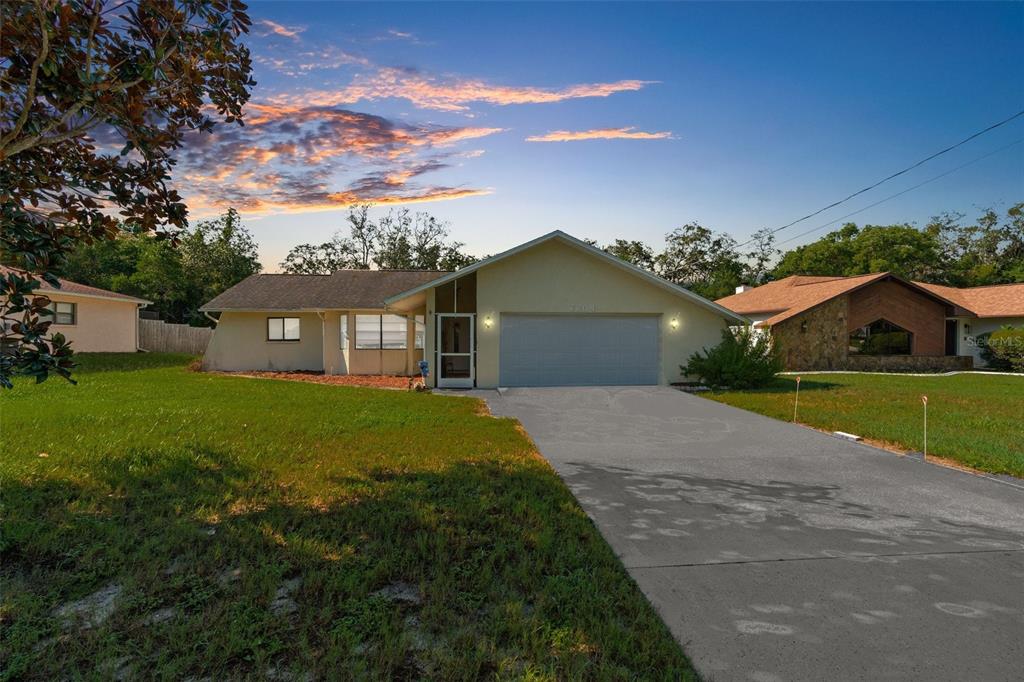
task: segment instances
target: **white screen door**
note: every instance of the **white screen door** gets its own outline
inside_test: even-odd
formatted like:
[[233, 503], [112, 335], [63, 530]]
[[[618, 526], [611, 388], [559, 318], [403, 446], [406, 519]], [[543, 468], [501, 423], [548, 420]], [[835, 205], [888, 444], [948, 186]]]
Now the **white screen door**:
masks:
[[438, 387], [470, 387], [474, 386], [475, 372], [474, 350], [475, 346], [475, 314], [438, 313], [437, 318], [437, 345], [439, 357], [438, 370]]

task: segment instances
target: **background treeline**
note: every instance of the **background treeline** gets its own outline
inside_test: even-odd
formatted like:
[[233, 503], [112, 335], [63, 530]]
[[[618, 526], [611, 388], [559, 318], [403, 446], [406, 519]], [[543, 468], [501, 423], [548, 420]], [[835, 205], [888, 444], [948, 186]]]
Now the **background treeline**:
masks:
[[227, 213], [213, 220], [202, 221], [170, 238], [162, 239], [124, 227], [115, 239], [80, 245], [70, 256], [60, 274], [69, 280], [143, 298], [153, 302], [152, 308], [166, 321], [210, 327], [210, 321], [197, 310], [201, 305], [228, 288], [261, 270], [256, 245], [250, 233], [244, 228], [236, 211], [230, 208]]
[[[906, 224], [857, 226], [851, 222], [813, 242], [783, 252], [776, 245], [776, 236], [763, 229], [745, 243], [693, 222], [669, 232], [660, 250], [639, 240], [617, 239], [606, 245], [590, 242], [607, 252], [712, 299], [731, 294], [739, 284], [758, 284], [796, 274], [848, 276], [888, 270], [905, 278], [963, 287], [1024, 281], [1024, 201], [1002, 213], [989, 209], [970, 222], [959, 214], [940, 214], [921, 227]], [[83, 245], [74, 252], [62, 274], [67, 279], [149, 299], [164, 320], [208, 326], [209, 322], [198, 310], [199, 306], [261, 268], [254, 240], [233, 209], [216, 219], [203, 221], [177, 235], [175, 240], [156, 239], [124, 228], [116, 240]], [[347, 234], [340, 231], [323, 244], [302, 244], [293, 248], [279, 265], [283, 272], [302, 274], [327, 274], [343, 268], [454, 270], [478, 260], [464, 251], [464, 244], [450, 239], [449, 225], [426, 213], [394, 210], [374, 221], [367, 206], [353, 207], [346, 219]]]

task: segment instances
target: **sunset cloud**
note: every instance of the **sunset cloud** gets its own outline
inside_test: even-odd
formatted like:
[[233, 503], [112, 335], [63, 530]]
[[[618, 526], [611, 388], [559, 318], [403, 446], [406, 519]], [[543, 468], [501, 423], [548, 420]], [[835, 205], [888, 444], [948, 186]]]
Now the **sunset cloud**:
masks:
[[339, 107], [305, 106], [300, 101], [250, 104], [245, 128], [219, 127], [214, 134], [191, 134], [178, 158], [175, 174], [180, 190], [195, 211], [219, 211], [231, 205], [246, 213], [295, 212], [337, 209], [356, 203], [396, 204], [456, 199], [490, 193], [491, 189], [420, 182], [421, 177], [451, 167], [445, 158], [461, 155], [453, 147], [466, 140], [474, 140], [501, 132], [502, 128], [400, 123], [387, 118]]
[[675, 139], [671, 132], [651, 132], [639, 131], [632, 127], [596, 129], [581, 131], [556, 130], [542, 135], [526, 137], [526, 142], [558, 142], [609, 139], [652, 140], [669, 139]]
[[532, 86], [506, 86], [489, 83], [480, 79], [438, 78], [415, 71], [388, 67], [377, 69], [373, 74], [357, 76], [349, 85], [336, 90], [306, 92], [303, 96], [308, 102], [326, 106], [351, 104], [364, 100], [391, 98], [405, 99], [420, 108], [457, 112], [468, 111], [472, 103], [482, 103], [503, 106], [518, 104], [543, 104], [583, 98], [604, 98], [617, 93], [641, 90], [654, 81], [624, 80], [605, 83], [578, 84], [562, 88], [544, 88]]
[[264, 27], [266, 31], [260, 35], [266, 36], [271, 34], [276, 35], [294, 40], [299, 40], [299, 34], [305, 31], [305, 27], [287, 27], [267, 19], [259, 19], [256, 23]]

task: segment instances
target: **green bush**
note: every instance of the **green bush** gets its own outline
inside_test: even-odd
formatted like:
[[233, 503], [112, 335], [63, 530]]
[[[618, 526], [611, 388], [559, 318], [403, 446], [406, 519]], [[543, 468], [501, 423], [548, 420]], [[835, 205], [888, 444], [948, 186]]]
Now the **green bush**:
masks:
[[693, 354], [686, 365], [680, 367], [684, 374], [699, 377], [706, 385], [716, 388], [748, 389], [766, 386], [782, 368], [782, 362], [768, 334], [755, 333], [748, 326], [737, 330], [725, 329], [722, 333], [722, 341], [714, 348]]
[[990, 334], [986, 346], [988, 353], [995, 361], [996, 366], [1008, 367], [1011, 371], [1024, 372], [1024, 328], [1015, 328], [1007, 326]]

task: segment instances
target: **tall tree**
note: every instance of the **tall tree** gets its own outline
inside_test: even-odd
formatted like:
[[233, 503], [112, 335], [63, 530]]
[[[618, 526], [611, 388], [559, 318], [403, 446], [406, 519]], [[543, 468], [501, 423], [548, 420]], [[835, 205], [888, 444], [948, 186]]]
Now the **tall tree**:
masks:
[[153, 308], [166, 320], [203, 326], [211, 324], [198, 310], [201, 305], [245, 278], [260, 271], [256, 246], [251, 235], [242, 224], [237, 212], [230, 210], [216, 219], [199, 222], [194, 228], [181, 231], [175, 240], [155, 238], [138, 229], [121, 228], [115, 238], [81, 245], [70, 254], [61, 270], [61, 275], [73, 281], [147, 299], [154, 302]]
[[350, 236], [352, 244], [352, 250], [355, 255], [350, 267], [358, 269], [367, 269], [371, 267], [374, 250], [379, 230], [378, 226], [369, 217], [370, 205], [364, 204], [350, 209], [347, 219], [350, 225]]
[[362, 264], [361, 255], [353, 242], [345, 238], [339, 233], [335, 233], [330, 241], [317, 245], [307, 243], [299, 245], [290, 250], [285, 259], [279, 264], [283, 272], [291, 274], [313, 274], [328, 275], [338, 270], [351, 268], [360, 269], [365, 269]]
[[615, 239], [614, 242], [604, 247], [604, 251], [622, 260], [649, 271], [654, 271], [656, 259], [653, 249], [642, 241], [634, 240]]
[[753, 233], [750, 243], [750, 249], [746, 254], [745, 278], [749, 284], [757, 285], [765, 280], [769, 272], [769, 264], [781, 253], [775, 246], [775, 233], [769, 228], [764, 228]]
[[229, 208], [227, 212], [218, 218], [199, 222], [180, 239], [180, 247], [182, 265], [196, 285], [197, 300], [202, 304], [239, 282], [261, 270], [257, 246], [252, 236], [243, 226], [239, 215], [235, 209]]
[[772, 272], [773, 277], [780, 278], [795, 274], [847, 276], [887, 271], [905, 278], [932, 281], [943, 281], [945, 265], [940, 242], [933, 234], [905, 224], [859, 227], [849, 222], [841, 228], [810, 244], [804, 245], [786, 253]]
[[670, 281], [685, 287], [701, 295], [712, 299], [727, 295], [742, 281], [743, 266], [736, 251], [736, 241], [727, 234], [714, 232], [693, 221], [666, 235], [666, 249], [655, 258], [658, 274]]
[[[252, 85], [250, 52], [240, 39], [251, 23], [240, 0], [126, 0], [112, 4], [99, 0], [8, 0], [0, 4], [0, 101], [0, 222], [0, 262], [20, 269], [0, 274], [0, 333], [7, 349], [0, 357], [0, 386], [11, 387], [14, 374], [27, 374], [43, 380], [53, 373], [70, 378], [73, 352], [62, 334], [49, 335], [50, 317], [46, 297], [32, 297], [37, 275], [57, 287], [56, 271], [78, 243], [117, 236], [115, 214], [147, 231], [185, 227], [187, 208], [169, 183], [173, 152], [189, 132], [212, 132], [211, 110], [225, 123], [239, 122]], [[120, 153], [96, 146], [88, 135], [98, 130]]]

